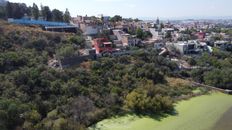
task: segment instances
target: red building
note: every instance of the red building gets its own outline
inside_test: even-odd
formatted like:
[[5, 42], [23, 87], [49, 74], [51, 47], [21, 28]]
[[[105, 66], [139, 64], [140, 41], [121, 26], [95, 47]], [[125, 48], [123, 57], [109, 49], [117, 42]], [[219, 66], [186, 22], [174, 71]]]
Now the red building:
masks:
[[112, 43], [107, 40], [109, 39], [103, 38], [96, 38], [98, 39], [94, 39], [93, 42], [94, 47], [96, 50], [96, 54], [109, 52], [110, 54], [113, 50], [112, 45]]
[[203, 40], [204, 40], [204, 39], [206, 35], [204, 32], [198, 32], [197, 35], [198, 39]]

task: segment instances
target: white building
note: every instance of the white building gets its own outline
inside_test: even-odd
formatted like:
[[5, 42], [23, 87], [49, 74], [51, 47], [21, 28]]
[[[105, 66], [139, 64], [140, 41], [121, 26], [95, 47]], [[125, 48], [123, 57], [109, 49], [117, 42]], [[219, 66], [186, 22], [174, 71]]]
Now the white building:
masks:
[[125, 46], [134, 46], [138, 44], [139, 44], [140, 40], [134, 36], [131, 35], [124, 32], [120, 30], [113, 30], [114, 35], [116, 36], [119, 41], [121, 41], [122, 45]]
[[184, 42], [170, 43], [166, 43], [168, 47], [172, 47], [171, 46], [176, 48], [180, 53], [180, 54], [184, 55], [185, 54], [189, 54], [194, 53], [197, 49], [197, 44], [199, 43], [192, 41], [182, 41]]
[[84, 35], [95, 35], [99, 33], [102, 29], [102, 26], [96, 25], [81, 24], [80, 25], [80, 29], [82, 30]]
[[150, 31], [152, 35], [152, 39], [155, 40], [161, 40], [163, 36], [161, 32], [158, 31], [154, 28], [149, 28]]

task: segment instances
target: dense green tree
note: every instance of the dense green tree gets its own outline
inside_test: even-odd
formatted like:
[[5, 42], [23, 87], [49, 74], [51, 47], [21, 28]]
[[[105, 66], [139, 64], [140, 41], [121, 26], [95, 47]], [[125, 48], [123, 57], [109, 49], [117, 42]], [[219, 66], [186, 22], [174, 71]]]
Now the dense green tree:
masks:
[[4, 0], [0, 2], [0, 18], [6, 18], [6, 1]]
[[161, 96], [160, 93], [162, 93], [161, 89], [158, 88], [163, 86], [154, 86], [150, 84], [145, 84], [147, 85], [138, 88], [134, 90], [126, 96], [125, 105], [126, 108], [139, 113], [158, 113], [161, 111], [169, 111], [173, 110], [173, 104], [171, 98], [167, 96]]
[[63, 57], [67, 57], [74, 56], [75, 52], [75, 47], [74, 49], [73, 45], [67, 45], [62, 47], [61, 47], [58, 52], [59, 56]]
[[32, 12], [32, 16], [35, 17], [33, 18], [37, 20], [39, 17], [39, 10], [38, 6], [34, 3], [33, 2]]
[[148, 63], [144, 64], [141, 68], [138, 69], [137, 73], [137, 77], [146, 77], [146, 78], [154, 81], [154, 83], [160, 83], [164, 82], [164, 77], [159, 71], [159, 69], [156, 69], [155, 65], [153, 64], [149, 64]]
[[27, 4], [21, 3], [15, 3], [7, 2], [6, 7], [6, 13], [8, 18], [14, 18], [18, 19], [22, 18], [25, 14], [29, 14], [30, 12], [29, 8], [25, 5]]
[[21, 126], [23, 123], [23, 119], [24, 113], [30, 110], [30, 106], [25, 104], [7, 99], [0, 99], [0, 121], [4, 121], [2, 122], [0, 122], [1, 128], [5, 128], [7, 130], [15, 129], [17, 126]]
[[41, 14], [44, 20], [48, 21], [52, 21], [52, 13], [49, 7], [47, 6], [41, 6]]
[[112, 22], [117, 22], [122, 21], [122, 17], [120, 15], [116, 15], [109, 20]]
[[139, 27], [136, 31], [136, 36], [141, 39], [144, 39], [144, 34], [142, 29], [140, 28]]
[[72, 44], [76, 44], [74, 45], [78, 46], [78, 48], [85, 48], [85, 40], [83, 36], [74, 36], [70, 38], [69, 37], [69, 42]]
[[203, 78], [205, 77], [203, 75], [205, 71], [204, 69], [195, 69], [190, 72], [190, 76], [197, 82], [201, 83], [205, 80]]
[[[160, 113], [165, 113], [171, 111], [173, 107], [173, 102], [185, 95], [192, 95], [192, 88], [189, 84], [185, 85], [168, 85], [174, 82], [167, 82], [166, 77], [173, 76], [178, 76], [176, 73], [178, 67], [177, 64], [164, 57], [158, 55], [158, 51], [151, 49], [135, 49], [131, 55], [118, 56], [114, 57], [103, 57], [93, 61], [90, 60], [77, 65], [61, 69], [50, 68], [47, 61], [55, 57], [59, 59], [59, 56], [71, 57], [77, 53], [79, 49], [84, 48], [84, 39], [82, 35], [77, 35], [62, 33], [51, 33], [25, 28], [20, 28], [20, 26], [2, 23], [5, 27], [0, 32], [0, 82], [0, 129], [11, 130], [17, 127], [20, 129], [33, 130], [37, 129], [42, 130], [54, 129], [61, 130], [81, 130], [103, 119], [120, 114], [130, 111], [143, 112], [143, 114]], [[218, 59], [214, 66], [223, 67], [229, 69], [232, 61], [228, 54], [218, 53], [214, 53], [212, 59]], [[203, 66], [210, 61], [208, 55], [203, 58], [199, 58]], [[227, 83], [231, 81], [227, 79], [222, 82]], [[207, 70], [201, 73], [202, 77]], [[229, 70], [226, 76], [230, 77]], [[199, 61], [196, 59], [198, 65]]]
[[28, 60], [27, 60], [25, 55], [23, 53], [17, 52], [7, 52], [5, 53], [1, 53], [0, 56], [0, 72], [5, 72], [9, 71], [14, 70], [27, 64]]
[[65, 20], [63, 21], [69, 23], [71, 19], [70, 13], [68, 9], [66, 7], [66, 10], [63, 17], [65, 17], [63, 19]]
[[87, 124], [89, 123], [88, 114], [95, 109], [95, 107], [93, 101], [87, 97], [82, 96], [78, 96], [80, 97], [75, 98], [72, 102], [67, 112], [71, 114], [73, 119], [78, 122], [81, 123]]
[[7, 2], [6, 7], [6, 14], [8, 18], [12, 18], [13, 16], [13, 12], [12, 8], [13, 8], [11, 3], [9, 2]]
[[218, 69], [214, 69], [214, 70], [207, 72], [204, 74], [204, 79], [206, 83], [207, 84], [217, 87], [227, 89], [232, 89], [232, 69], [224, 69], [222, 70]]
[[170, 39], [172, 38], [172, 35], [170, 31], [165, 34], [165, 38]]
[[63, 22], [63, 12], [57, 9], [53, 9], [52, 12], [52, 20], [55, 21], [59, 22]]
[[148, 31], [144, 31], [140, 28], [139, 27], [136, 31], [136, 34], [137, 38], [144, 40], [147, 38], [152, 37], [152, 34]]

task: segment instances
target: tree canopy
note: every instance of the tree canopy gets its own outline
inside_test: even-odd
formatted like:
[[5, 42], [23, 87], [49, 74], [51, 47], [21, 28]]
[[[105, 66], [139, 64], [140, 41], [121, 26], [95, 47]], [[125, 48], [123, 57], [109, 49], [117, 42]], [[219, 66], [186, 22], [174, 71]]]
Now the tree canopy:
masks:
[[57, 9], [55, 9], [51, 10], [49, 6], [45, 6], [41, 5], [40, 10], [38, 7], [34, 2], [32, 7], [25, 5], [27, 4], [21, 3], [6, 2], [6, 6], [4, 6], [0, 5], [0, 18], [5, 18], [3, 19], [10, 18], [20, 19], [26, 16], [29, 17], [33, 18], [37, 20], [40, 18], [44, 18], [42, 19], [48, 21], [67, 22], [67, 23], [70, 21], [71, 17], [69, 12], [67, 8], [65, 11], [65, 13]]

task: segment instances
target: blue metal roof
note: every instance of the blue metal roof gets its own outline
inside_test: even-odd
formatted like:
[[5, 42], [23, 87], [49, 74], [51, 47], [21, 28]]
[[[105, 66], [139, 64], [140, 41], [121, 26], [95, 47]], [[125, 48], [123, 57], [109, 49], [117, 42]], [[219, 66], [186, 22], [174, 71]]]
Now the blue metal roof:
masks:
[[34, 25], [49, 26], [69, 26], [69, 23], [59, 22], [52, 22], [39, 20], [35, 20], [21, 19], [14, 19], [9, 22], [11, 23], [19, 24], [30, 25]]

